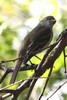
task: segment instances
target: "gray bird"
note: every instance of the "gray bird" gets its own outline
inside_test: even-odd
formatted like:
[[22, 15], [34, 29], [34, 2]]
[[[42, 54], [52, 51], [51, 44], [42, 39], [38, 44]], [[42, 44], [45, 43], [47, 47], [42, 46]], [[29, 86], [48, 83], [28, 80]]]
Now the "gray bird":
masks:
[[22, 42], [20, 48], [18, 55], [18, 57], [22, 57], [22, 59], [18, 59], [17, 63], [12, 75], [10, 82], [10, 84], [14, 83], [19, 70], [22, 64], [26, 64], [26, 62], [30, 60], [31, 56], [32, 57], [37, 53], [41, 52], [44, 47], [48, 46], [52, 39], [53, 35], [53, 34], [52, 30], [53, 26], [56, 22], [55, 18], [52, 16], [48, 16], [46, 17], [40, 21], [40, 23], [26, 36]]

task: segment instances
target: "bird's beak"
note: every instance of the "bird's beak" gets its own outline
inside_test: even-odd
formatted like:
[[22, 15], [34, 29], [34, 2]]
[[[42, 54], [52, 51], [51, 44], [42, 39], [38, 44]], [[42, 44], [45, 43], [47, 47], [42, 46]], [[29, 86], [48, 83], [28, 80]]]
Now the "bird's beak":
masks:
[[55, 25], [56, 21], [56, 20], [54, 19], [52, 20]]

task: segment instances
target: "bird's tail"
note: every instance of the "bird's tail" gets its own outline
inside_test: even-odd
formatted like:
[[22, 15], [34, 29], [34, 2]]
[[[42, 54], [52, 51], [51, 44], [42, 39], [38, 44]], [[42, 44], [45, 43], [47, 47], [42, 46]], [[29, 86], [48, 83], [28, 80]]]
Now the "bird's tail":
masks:
[[17, 75], [21, 66], [22, 62], [23, 61], [19, 59], [17, 62], [16, 66], [13, 72], [10, 82], [10, 84], [14, 83]]

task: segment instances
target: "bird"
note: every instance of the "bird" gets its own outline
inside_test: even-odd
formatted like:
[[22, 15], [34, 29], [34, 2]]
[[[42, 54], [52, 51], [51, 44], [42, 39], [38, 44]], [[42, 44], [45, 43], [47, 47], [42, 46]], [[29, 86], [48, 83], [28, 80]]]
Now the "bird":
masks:
[[22, 64], [26, 64], [32, 57], [36, 55], [36, 53], [42, 52], [43, 48], [47, 46], [48, 46], [51, 41], [53, 37], [53, 27], [56, 22], [56, 20], [53, 16], [49, 15], [51, 16], [47, 16], [41, 20], [35, 28], [28, 34], [27, 35], [23, 40], [21, 43], [18, 54], [18, 57], [22, 59], [18, 59], [14, 70], [10, 81], [10, 84], [13, 84], [14, 83], [20, 68]]

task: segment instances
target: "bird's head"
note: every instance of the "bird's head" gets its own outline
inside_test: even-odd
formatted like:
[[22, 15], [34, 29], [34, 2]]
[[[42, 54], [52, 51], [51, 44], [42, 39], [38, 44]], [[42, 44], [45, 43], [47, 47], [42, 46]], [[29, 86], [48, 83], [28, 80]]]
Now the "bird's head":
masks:
[[52, 16], [48, 16], [46, 17], [42, 20], [41, 20], [40, 24], [47, 27], [49, 26], [51, 29], [56, 22], [56, 19]]

